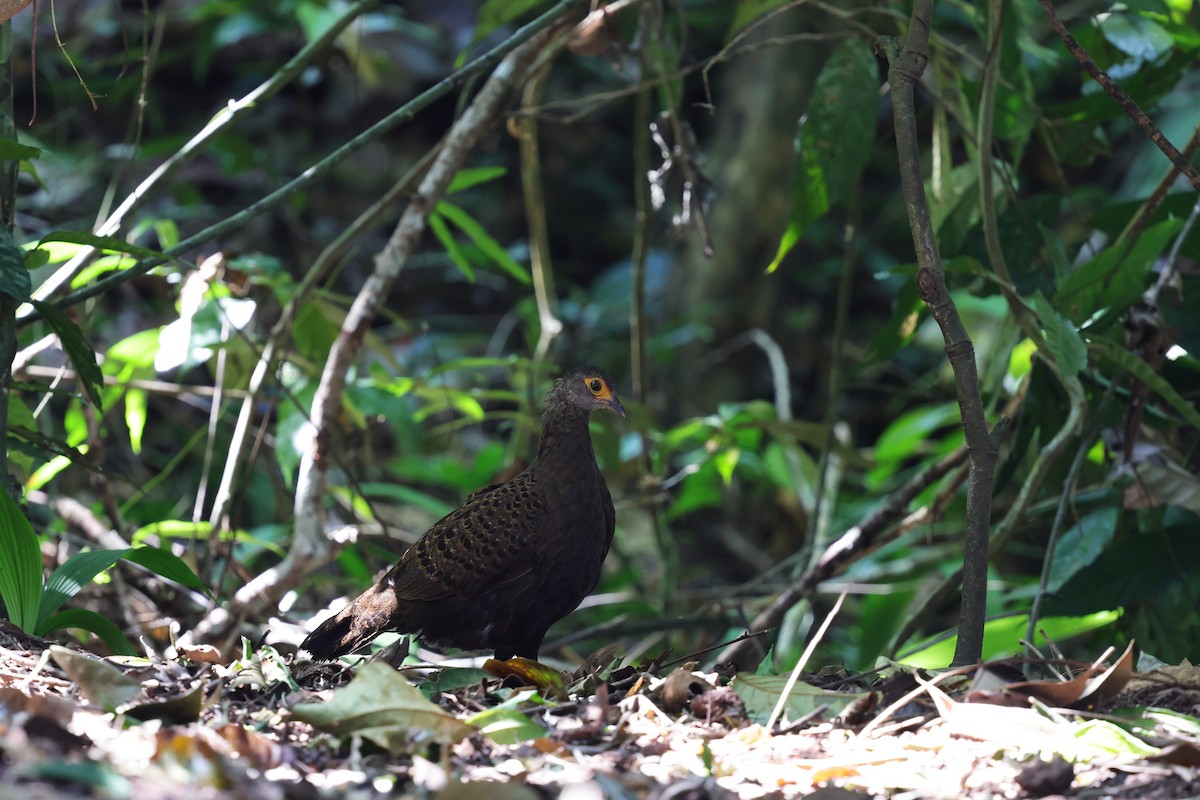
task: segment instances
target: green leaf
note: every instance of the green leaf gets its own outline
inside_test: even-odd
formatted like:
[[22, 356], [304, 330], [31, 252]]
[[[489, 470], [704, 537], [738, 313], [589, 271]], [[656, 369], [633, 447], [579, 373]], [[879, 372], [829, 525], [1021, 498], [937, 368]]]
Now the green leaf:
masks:
[[[761, 724], [767, 721], [784, 690], [789, 679], [787, 675], [760, 675], [743, 672], [737, 674], [730, 685], [743, 701], [748, 719]], [[820, 689], [799, 680], [789, 692], [784, 706], [789, 720], [795, 720], [814, 711], [821, 706], [828, 706], [827, 714], [832, 718], [852, 702], [862, 697], [861, 693], [828, 691]]]
[[[985, 622], [984, 641], [981, 658], [985, 661], [1008, 656], [1019, 652], [1028, 626], [1028, 614], [1014, 614]], [[1107, 610], [1081, 616], [1048, 617], [1038, 620], [1038, 630], [1051, 641], [1061, 641], [1067, 638], [1104, 627], [1116, 621], [1120, 615], [1120, 610]], [[897, 657], [899, 663], [923, 669], [941, 669], [951, 664], [958, 636], [942, 634], [917, 644]]]
[[1119, 243], [1111, 245], [1070, 274], [1054, 295], [1054, 306], [1065, 314], [1077, 326], [1100, 311], [1106, 309], [1115, 314], [1121, 312], [1142, 294], [1150, 268], [1159, 254], [1182, 226], [1183, 219], [1166, 220], [1146, 230], [1126, 253], [1126, 247]]
[[10, 621], [24, 632], [33, 633], [36, 627], [42, 583], [41, 551], [36, 534], [17, 504], [4, 490], [0, 488], [0, 595], [4, 602]]
[[469, 282], [474, 283], [475, 279], [474, 269], [462, 248], [441, 215], [435, 212], [429, 216], [427, 221], [430, 229], [445, 249], [451, 260]]
[[1119, 516], [1117, 498], [1113, 498], [1114, 506], [1097, 509], [1086, 515], [1077, 523], [1061, 535], [1057, 544], [1047, 583], [1047, 590], [1051, 593], [1056, 593], [1074, 576], [1087, 568], [1097, 560], [1114, 536]]
[[0, 159], [18, 161], [36, 158], [41, 155], [42, 149], [21, 143], [14, 140], [5, 138], [0, 138]]
[[130, 388], [125, 392], [125, 419], [129, 434], [130, 446], [134, 454], [140, 454], [142, 450], [142, 439], [147, 418], [148, 394], [144, 389]]
[[35, 632], [41, 636], [47, 631], [46, 624], [55, 612], [69, 599], [75, 595], [91, 582], [95, 576], [109, 568], [125, 554], [128, 550], [98, 550], [80, 553], [73, 556], [52, 573], [43, 588]]
[[98, 364], [95, 351], [87, 342], [81, 329], [64, 311], [49, 303], [31, 300], [33, 307], [58, 336], [64, 349], [75, 368], [81, 386], [94, 406], [103, 412], [103, 400], [100, 394], [104, 383], [104, 376]]
[[477, 167], [458, 170], [444, 194], [450, 195], [481, 184], [495, 180], [507, 174], [507, 169], [503, 167]]
[[1097, 339], [1089, 343], [1089, 350], [1099, 357], [1107, 360], [1125, 370], [1152, 389], [1165, 400], [1193, 427], [1200, 429], [1200, 414], [1193, 405], [1179, 394], [1174, 388], [1145, 361], [1127, 350], [1109, 341]]
[[543, 737], [548, 733], [545, 728], [532, 720], [527, 714], [515, 708], [495, 707], [478, 713], [466, 719], [467, 723], [477, 728], [486, 736], [494, 742], [503, 745], [514, 745], [527, 740]]
[[145, 567], [162, 577], [203, 593], [211, 598], [211, 594], [205, 585], [184, 561], [169, 551], [161, 548], [145, 546], [133, 548], [126, 552], [125, 559]]
[[818, 77], [808, 112], [801, 119], [795, 142], [797, 156], [792, 208], [787, 230], [767, 271], [773, 272], [811, 224], [849, 196], [867, 162], [874, 137], [879, 82], [875, 58], [869, 46], [857, 39], [847, 39], [833, 54]]
[[155, 220], [153, 227], [158, 239], [160, 246], [165, 250], [173, 248], [178, 244], [180, 240], [178, 228], [174, 220], [168, 219]]
[[63, 629], [81, 629], [89, 631], [99, 636], [115, 655], [137, 656], [137, 650], [116, 624], [112, 620], [89, 609], [73, 608], [60, 611], [52, 615], [46, 622], [44, 628], [45, 633]]
[[47, 242], [64, 242], [88, 246], [99, 250], [129, 254], [139, 259], [170, 259], [167, 255], [160, 251], [132, 244], [116, 237], [98, 235], [84, 231], [56, 230], [45, 235], [39, 240], [38, 247]]
[[462, 208], [443, 201], [437, 204], [436, 211], [458, 227], [477, 246], [494, 262], [512, 277], [524, 285], [532, 283], [529, 271], [513, 259], [503, 247], [472, 217]]
[[1039, 290], [1033, 297], [1034, 308], [1041, 322], [1047, 346], [1051, 356], [1067, 376], [1075, 376], [1087, 367], [1087, 347], [1075, 326], [1059, 314]]
[[20, 301], [28, 301], [31, 290], [31, 278], [25, 263], [25, 254], [15, 243], [11, 233], [7, 230], [0, 227], [0, 291]]

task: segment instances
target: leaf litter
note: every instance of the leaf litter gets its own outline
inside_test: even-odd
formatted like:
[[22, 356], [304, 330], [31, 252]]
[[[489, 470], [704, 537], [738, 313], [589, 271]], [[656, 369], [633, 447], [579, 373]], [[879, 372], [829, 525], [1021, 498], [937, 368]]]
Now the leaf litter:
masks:
[[709, 673], [690, 663], [671, 671], [614, 665], [611, 653], [564, 681], [567, 699], [550, 699], [515, 675], [501, 680], [479, 669], [393, 667], [375, 659], [356, 667], [292, 664], [268, 646], [226, 664], [212, 657], [97, 658], [70, 648], [46, 647], [0, 627], [0, 795], [133, 797], [158, 796], [283, 798], [403, 796], [447, 800], [482, 796], [518, 800], [552, 797], [605, 798], [911, 797], [916, 798], [1083, 796], [1170, 798], [1200, 794], [1200, 671], [1187, 664], [1134, 674], [1131, 648], [1110, 664], [1041, 663], [1062, 670], [1063, 680], [1026, 681], [1009, 661], [933, 675], [898, 668], [857, 678], [829, 671], [806, 676], [784, 698], [782, 718], [772, 732], [763, 724], [781, 698], [786, 676]]

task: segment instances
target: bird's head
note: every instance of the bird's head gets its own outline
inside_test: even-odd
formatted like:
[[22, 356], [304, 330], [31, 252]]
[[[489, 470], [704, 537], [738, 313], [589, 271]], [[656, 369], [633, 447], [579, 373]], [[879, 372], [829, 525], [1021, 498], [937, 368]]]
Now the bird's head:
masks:
[[551, 394], [551, 399], [558, 399], [587, 411], [608, 408], [625, 417], [625, 412], [617, 396], [614, 382], [607, 372], [599, 368], [591, 366], [581, 366], [570, 371], [557, 380]]

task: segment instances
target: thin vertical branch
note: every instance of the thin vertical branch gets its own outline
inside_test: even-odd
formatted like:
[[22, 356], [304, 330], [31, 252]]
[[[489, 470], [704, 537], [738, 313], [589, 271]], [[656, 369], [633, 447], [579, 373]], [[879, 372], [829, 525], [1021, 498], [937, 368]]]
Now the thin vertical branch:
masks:
[[[7, 427], [9, 396], [12, 378], [11, 367], [16, 352], [15, 315], [19, 300], [8, 293], [0, 292], [0, 491], [8, 491], [10, 487], [7, 452]], [[16, 141], [16, 128], [13, 113], [12, 24], [3, 24], [0, 28], [0, 137]], [[14, 225], [18, 166], [18, 160], [6, 160], [0, 168], [0, 226], [11, 235]]]
[[961, 664], [977, 661], [982, 651], [986, 596], [986, 578], [992, 487], [999, 446], [989, 433], [984, 413], [973, 346], [947, 287], [925, 194], [916, 123], [914, 88], [928, 62], [933, 0], [915, 0], [908, 34], [902, 49], [893, 41], [880, 41], [890, 61], [888, 77], [892, 95], [900, 177], [918, 263], [917, 284], [920, 295], [941, 329], [953, 372], [966, 443], [970, 457], [964, 550], [963, 588], [958, 641], [953, 662]]

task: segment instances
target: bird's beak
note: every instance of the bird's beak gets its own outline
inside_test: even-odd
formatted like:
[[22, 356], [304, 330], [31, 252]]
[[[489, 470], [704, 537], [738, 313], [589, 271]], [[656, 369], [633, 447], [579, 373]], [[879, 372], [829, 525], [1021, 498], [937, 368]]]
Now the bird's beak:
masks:
[[605, 400], [606, 405], [619, 414], [623, 418], [627, 417], [625, 411], [619, 400], [614, 396], [613, 396]]

